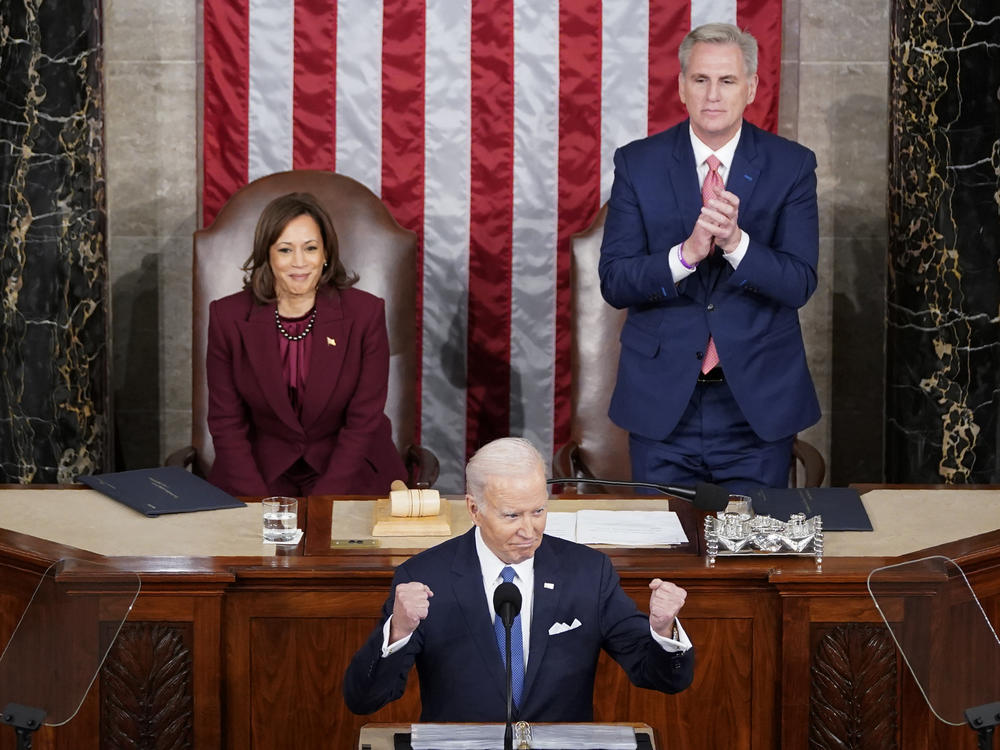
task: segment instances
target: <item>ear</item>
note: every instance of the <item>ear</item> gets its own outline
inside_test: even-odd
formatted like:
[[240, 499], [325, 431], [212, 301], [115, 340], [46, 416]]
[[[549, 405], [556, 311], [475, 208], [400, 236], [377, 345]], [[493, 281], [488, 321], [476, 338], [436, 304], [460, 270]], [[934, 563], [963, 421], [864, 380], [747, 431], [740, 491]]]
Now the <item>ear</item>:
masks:
[[755, 73], [751, 78], [749, 82], [749, 88], [747, 100], [748, 105], [754, 101], [758, 85], [758, 75]]
[[472, 519], [474, 525], [478, 526], [479, 514], [479, 507], [474, 498], [467, 493], [465, 497], [467, 504], [467, 508]]

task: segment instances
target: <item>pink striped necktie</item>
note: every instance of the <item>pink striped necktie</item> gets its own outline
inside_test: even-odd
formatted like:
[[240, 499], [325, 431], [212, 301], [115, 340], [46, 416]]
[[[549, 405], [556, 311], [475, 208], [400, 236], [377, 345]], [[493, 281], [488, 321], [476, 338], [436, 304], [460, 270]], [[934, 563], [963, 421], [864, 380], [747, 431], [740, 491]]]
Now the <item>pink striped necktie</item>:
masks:
[[[721, 165], [720, 160], [713, 154], [706, 160], [709, 167], [709, 171], [702, 185], [702, 193], [703, 205], [707, 205], [710, 200], [716, 197], [724, 188], [724, 184], [717, 170]], [[710, 334], [700, 371], [704, 374], [712, 370], [719, 362], [719, 358], [714, 341]]]

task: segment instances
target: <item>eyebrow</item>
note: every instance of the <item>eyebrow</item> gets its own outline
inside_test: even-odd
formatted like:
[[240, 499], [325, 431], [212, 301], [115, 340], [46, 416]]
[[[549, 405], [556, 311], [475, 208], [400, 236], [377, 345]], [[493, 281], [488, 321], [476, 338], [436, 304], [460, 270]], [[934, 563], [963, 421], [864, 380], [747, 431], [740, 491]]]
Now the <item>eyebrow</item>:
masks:
[[519, 515], [525, 513], [533, 513], [547, 508], [547, 502], [545, 503], [530, 509], [521, 511], [509, 510], [497, 509], [502, 515]]

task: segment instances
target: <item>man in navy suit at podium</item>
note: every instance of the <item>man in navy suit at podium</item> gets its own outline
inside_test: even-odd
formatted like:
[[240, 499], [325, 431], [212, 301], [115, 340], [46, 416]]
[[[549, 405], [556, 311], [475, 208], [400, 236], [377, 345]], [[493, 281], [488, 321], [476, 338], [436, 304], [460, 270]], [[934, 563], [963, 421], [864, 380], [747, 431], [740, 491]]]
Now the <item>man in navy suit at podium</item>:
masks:
[[675, 127], [618, 148], [599, 265], [602, 293], [610, 306], [629, 309], [622, 331], [617, 382], [609, 408], [610, 419], [630, 433], [632, 480], [679, 485], [708, 480], [742, 492], [758, 487], [787, 487], [794, 435], [819, 420], [820, 408], [807, 364], [797, 311], [816, 290], [818, 250], [816, 158], [809, 149], [760, 129], [743, 119], [744, 110], [755, 98], [757, 83], [757, 40], [730, 24], [706, 24], [691, 31], [680, 45], [679, 95], [690, 117]]
[[677, 618], [686, 596], [685, 590], [657, 578], [650, 582], [650, 616], [643, 615], [622, 588], [610, 559], [600, 551], [544, 534], [548, 496], [544, 461], [528, 440], [504, 437], [481, 448], [469, 461], [466, 472], [466, 502], [475, 527], [468, 532], [420, 553], [397, 568], [381, 622], [349, 664], [344, 681], [345, 702], [354, 713], [370, 714], [403, 694], [411, 667], [418, 667], [423, 722], [505, 722], [507, 705], [504, 631], [494, 610], [494, 590], [506, 580], [519, 588], [523, 603], [513, 626], [511, 667], [516, 720], [551, 722], [585, 722], [593, 719], [593, 691], [599, 653], [603, 649], [623, 667], [634, 685], [673, 694], [690, 686], [693, 674], [693, 649]]

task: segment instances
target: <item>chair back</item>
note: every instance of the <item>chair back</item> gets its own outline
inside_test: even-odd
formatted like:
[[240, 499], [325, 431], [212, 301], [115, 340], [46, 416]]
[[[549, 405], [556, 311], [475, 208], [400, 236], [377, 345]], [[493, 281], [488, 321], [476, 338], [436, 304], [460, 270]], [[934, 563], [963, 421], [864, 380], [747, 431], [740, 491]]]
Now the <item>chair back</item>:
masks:
[[261, 177], [237, 191], [222, 208], [211, 226], [194, 232], [193, 285], [193, 346], [192, 443], [196, 451], [194, 472], [206, 477], [215, 457], [207, 420], [208, 404], [206, 361], [209, 302], [243, 289], [242, 266], [251, 254], [256, 223], [264, 207], [275, 198], [291, 192], [307, 192], [313, 194], [330, 215], [337, 234], [341, 259], [348, 271], [360, 275], [357, 287], [385, 299], [390, 352], [388, 395], [385, 411], [392, 423], [394, 444], [402, 451], [414, 441], [416, 426], [416, 234], [399, 226], [377, 195], [354, 179], [328, 171], [296, 170]]
[[604, 205], [586, 230], [571, 237], [572, 338], [571, 357], [572, 378], [570, 439], [577, 445], [578, 457], [595, 477], [628, 481], [631, 477], [627, 432], [613, 423], [608, 416], [609, 403], [616, 382], [620, 348], [620, 333], [628, 311], [612, 308], [601, 295], [598, 266], [607, 206]]

